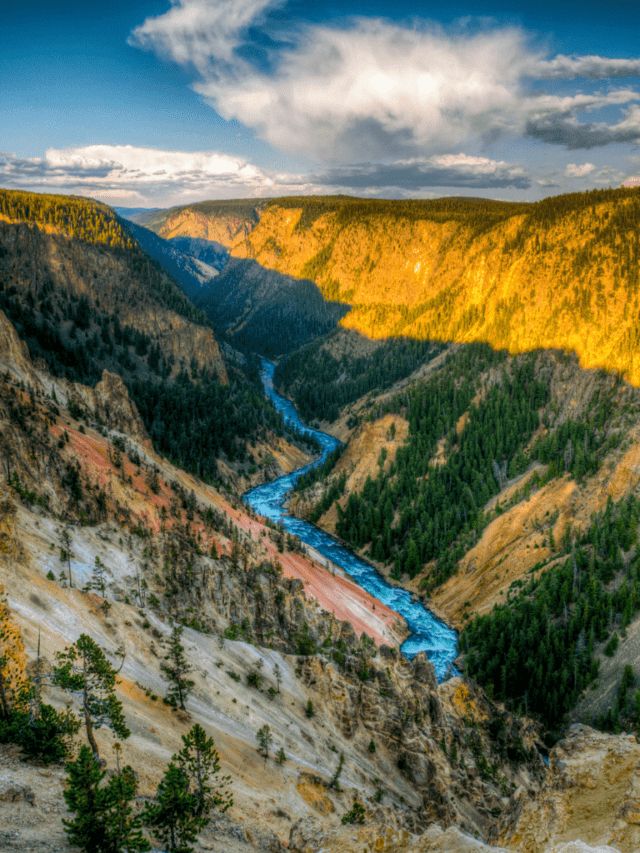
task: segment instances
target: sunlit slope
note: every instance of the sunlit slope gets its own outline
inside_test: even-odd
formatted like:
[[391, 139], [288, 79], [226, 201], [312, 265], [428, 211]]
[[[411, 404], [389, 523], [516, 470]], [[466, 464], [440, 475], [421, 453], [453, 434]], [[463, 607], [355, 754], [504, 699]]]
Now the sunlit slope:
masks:
[[[576, 351], [583, 367], [602, 367], [622, 372], [632, 383], [640, 384], [640, 341], [638, 326], [640, 192], [636, 190], [611, 190], [557, 197], [529, 205], [462, 199], [406, 202], [366, 201], [344, 198], [282, 199], [256, 204], [257, 224], [242, 228], [230, 243], [234, 256], [255, 258], [263, 266], [317, 282], [325, 296], [353, 306], [341, 324], [375, 338], [399, 335], [461, 342], [482, 341], [515, 353], [537, 348], [561, 348]], [[170, 213], [162, 224], [162, 231], [188, 233], [207, 216], [202, 205]]]

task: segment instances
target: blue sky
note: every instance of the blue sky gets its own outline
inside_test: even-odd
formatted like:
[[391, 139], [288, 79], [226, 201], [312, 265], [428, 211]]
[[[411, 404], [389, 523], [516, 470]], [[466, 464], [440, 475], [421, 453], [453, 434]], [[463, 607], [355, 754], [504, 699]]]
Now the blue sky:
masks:
[[507, 198], [537, 198], [552, 193], [620, 184], [640, 175], [640, 3], [535, 2], [440, 3], [373, 0], [355, 2], [260, 0], [114, 0], [110, 4], [26, 1], [4, 5], [0, 38], [0, 185], [93, 195], [117, 204], [166, 205], [207, 198], [343, 191], [361, 195], [416, 196], [468, 194]]

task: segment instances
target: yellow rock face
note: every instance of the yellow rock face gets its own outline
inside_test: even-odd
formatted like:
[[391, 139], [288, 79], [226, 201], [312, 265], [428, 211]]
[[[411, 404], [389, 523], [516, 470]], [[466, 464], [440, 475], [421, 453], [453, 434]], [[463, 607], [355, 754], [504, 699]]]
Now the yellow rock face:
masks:
[[462, 342], [484, 342], [514, 354], [538, 348], [564, 349], [576, 352], [583, 367], [617, 370], [633, 383], [640, 384], [640, 334], [635, 327], [638, 310], [640, 192], [626, 191], [577, 198], [550, 209], [537, 205], [519, 207], [488, 223], [468, 215], [433, 218], [395, 214], [390, 206], [347, 217], [327, 206], [315, 219], [309, 217], [307, 201], [299, 205], [271, 203], [261, 209], [258, 224], [248, 233], [240, 232], [231, 247], [233, 255], [253, 258], [264, 266], [291, 275], [315, 280], [327, 298], [340, 300], [352, 306], [341, 324], [372, 338], [405, 335], [417, 338]]

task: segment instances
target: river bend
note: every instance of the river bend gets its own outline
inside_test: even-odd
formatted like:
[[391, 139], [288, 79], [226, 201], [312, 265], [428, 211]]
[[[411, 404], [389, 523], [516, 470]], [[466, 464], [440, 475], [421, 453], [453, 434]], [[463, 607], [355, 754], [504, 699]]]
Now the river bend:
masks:
[[306, 521], [289, 514], [286, 507], [287, 500], [298, 479], [310, 470], [322, 464], [340, 444], [339, 439], [304, 424], [291, 401], [281, 396], [274, 388], [275, 363], [261, 359], [261, 377], [265, 393], [290, 427], [303, 436], [313, 437], [322, 449], [320, 455], [310, 463], [288, 474], [253, 488], [244, 494], [243, 501], [258, 514], [281, 526], [324, 557], [344, 570], [352, 579], [373, 596], [403, 617], [411, 633], [401, 646], [401, 652], [410, 659], [423, 650], [433, 664], [438, 680], [442, 681], [454, 671], [453, 662], [457, 655], [457, 633], [412, 596], [408, 591], [388, 583], [373, 566], [355, 554], [326, 532]]

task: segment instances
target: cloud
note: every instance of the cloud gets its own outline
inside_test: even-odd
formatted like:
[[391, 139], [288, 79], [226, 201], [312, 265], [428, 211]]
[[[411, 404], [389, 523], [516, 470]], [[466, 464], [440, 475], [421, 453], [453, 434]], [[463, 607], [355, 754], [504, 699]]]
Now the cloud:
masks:
[[323, 163], [435, 156], [459, 147], [476, 148], [502, 134], [529, 135], [549, 144], [588, 148], [619, 141], [634, 142], [638, 139], [633, 112], [608, 124], [581, 120], [581, 112], [605, 106], [621, 108], [640, 99], [640, 94], [629, 89], [590, 93], [576, 92], [561, 98], [540, 90], [546, 81], [577, 79], [595, 81], [640, 76], [640, 58], [621, 59], [598, 56], [544, 56], [520, 28], [484, 29], [473, 34], [461, 26], [449, 32], [417, 21], [408, 26], [374, 18], [355, 18], [335, 25], [305, 24], [280, 32], [270, 12], [281, 3], [277, 0], [174, 0], [168, 12], [145, 20], [132, 34], [130, 42], [195, 70], [194, 87], [223, 118], [238, 120], [280, 150], [301, 153]]
[[573, 164], [573, 163], [567, 165], [564, 173], [566, 177], [577, 178], [586, 177], [595, 171], [596, 167], [593, 163]]
[[3, 185], [45, 190], [77, 192], [115, 202], [146, 201], [160, 200], [164, 203], [177, 203], [198, 198], [262, 195], [271, 192], [274, 182], [273, 178], [256, 166], [240, 158], [219, 152], [193, 152], [171, 151], [127, 145], [94, 145], [61, 149], [48, 149], [42, 158], [20, 158], [7, 154], [0, 154], [0, 180]]
[[624, 59], [609, 58], [596, 55], [573, 56], [559, 55], [551, 59], [538, 62], [532, 73], [538, 79], [572, 79], [579, 78], [595, 80], [617, 78], [640, 77], [640, 58]]
[[640, 176], [630, 176], [623, 182], [623, 186], [630, 188], [640, 188]]
[[501, 161], [459, 153], [381, 163], [363, 163], [330, 168], [316, 174], [297, 174], [269, 172], [239, 158], [218, 152], [182, 152], [124, 145], [94, 145], [61, 149], [48, 149], [42, 158], [22, 158], [0, 153], [0, 183], [6, 186], [58, 192], [70, 192], [93, 196], [114, 204], [178, 204], [215, 197], [226, 198], [312, 193], [360, 190], [366, 194], [392, 190], [399, 196], [431, 188], [528, 188], [531, 181], [521, 167]]
[[565, 111], [555, 113], [551, 112], [529, 119], [526, 126], [526, 131], [528, 135], [551, 144], [562, 145], [570, 149], [590, 149], [617, 143], [640, 143], [640, 107], [634, 105], [627, 110], [622, 120], [613, 124], [602, 122], [580, 122], [575, 115]]
[[155, 17], [149, 17], [131, 33], [130, 43], [155, 51], [181, 64], [192, 65], [203, 74], [211, 70], [212, 62], [231, 62], [242, 35], [250, 25], [256, 23], [267, 10], [281, 4], [272, 0], [177, 0], [165, 14]]
[[392, 188], [416, 190], [439, 187], [458, 187], [482, 189], [512, 187], [525, 190], [530, 187], [531, 181], [522, 168], [483, 157], [474, 157], [462, 154], [434, 156], [424, 159], [412, 159], [383, 164], [362, 164], [334, 168], [310, 178], [313, 184], [361, 190], [373, 188]]

